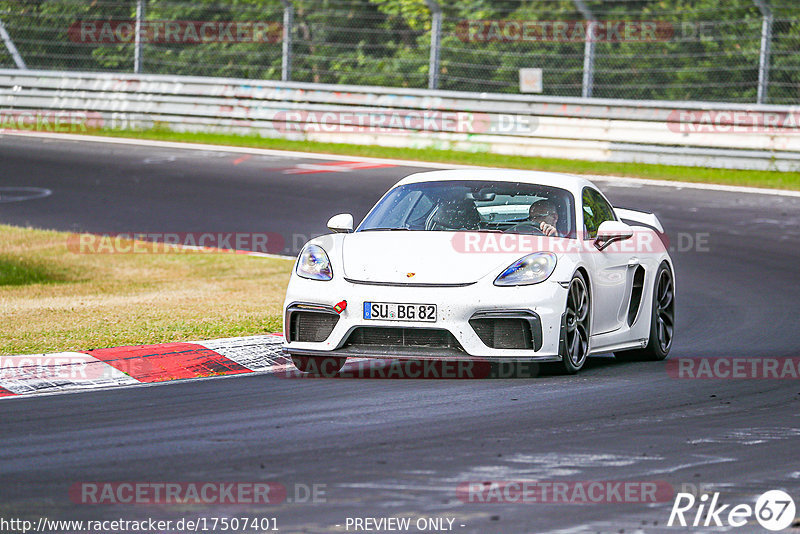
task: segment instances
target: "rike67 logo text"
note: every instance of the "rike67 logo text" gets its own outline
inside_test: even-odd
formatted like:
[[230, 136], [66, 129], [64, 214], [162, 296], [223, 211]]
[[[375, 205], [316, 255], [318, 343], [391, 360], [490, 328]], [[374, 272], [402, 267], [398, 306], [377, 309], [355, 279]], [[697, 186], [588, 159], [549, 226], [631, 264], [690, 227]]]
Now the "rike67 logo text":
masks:
[[667, 526], [718, 527], [741, 527], [751, 523], [754, 518], [763, 528], [773, 531], [783, 530], [791, 525], [795, 517], [796, 508], [793, 500], [786, 492], [779, 490], [770, 490], [761, 495], [753, 506], [746, 504], [720, 504], [720, 494], [716, 491], [710, 499], [708, 494], [704, 494], [697, 498], [692, 493], [678, 493], [675, 498]]

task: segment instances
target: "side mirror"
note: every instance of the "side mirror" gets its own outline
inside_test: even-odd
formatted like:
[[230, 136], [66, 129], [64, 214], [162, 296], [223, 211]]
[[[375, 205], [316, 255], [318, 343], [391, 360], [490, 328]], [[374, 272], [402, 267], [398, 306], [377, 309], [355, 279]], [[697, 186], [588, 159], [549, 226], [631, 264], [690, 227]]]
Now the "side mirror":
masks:
[[327, 223], [327, 227], [332, 231], [336, 233], [350, 233], [353, 231], [354, 223], [353, 216], [347, 212], [343, 214], [339, 214], [331, 217]]
[[598, 250], [602, 250], [612, 243], [628, 239], [633, 236], [633, 228], [630, 226], [620, 221], [610, 221], [612, 220], [601, 223], [597, 231], [594, 245]]

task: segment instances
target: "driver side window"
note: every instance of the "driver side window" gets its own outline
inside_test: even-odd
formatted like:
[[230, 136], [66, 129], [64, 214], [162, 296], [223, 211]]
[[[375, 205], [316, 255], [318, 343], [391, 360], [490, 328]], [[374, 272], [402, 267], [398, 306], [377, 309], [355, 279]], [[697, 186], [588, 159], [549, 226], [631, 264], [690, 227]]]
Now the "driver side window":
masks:
[[598, 228], [602, 222], [610, 220], [617, 220], [612, 207], [602, 196], [598, 191], [588, 187], [583, 189], [582, 198], [582, 209], [584, 221], [584, 239], [592, 239], [596, 237]]

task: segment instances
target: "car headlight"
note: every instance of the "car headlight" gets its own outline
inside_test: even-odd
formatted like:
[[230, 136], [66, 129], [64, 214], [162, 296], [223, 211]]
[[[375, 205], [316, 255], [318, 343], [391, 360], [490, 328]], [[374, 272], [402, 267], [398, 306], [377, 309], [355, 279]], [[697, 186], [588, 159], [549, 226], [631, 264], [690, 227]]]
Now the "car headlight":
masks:
[[551, 275], [555, 268], [557, 260], [556, 255], [551, 252], [538, 252], [526, 256], [516, 261], [507, 268], [495, 279], [494, 284], [498, 286], [512, 286], [527, 285], [539, 283], [545, 280]]
[[302, 251], [299, 257], [296, 269], [297, 274], [301, 277], [316, 280], [331, 280], [333, 275], [329, 258], [323, 248], [317, 245], [310, 244], [306, 246]]

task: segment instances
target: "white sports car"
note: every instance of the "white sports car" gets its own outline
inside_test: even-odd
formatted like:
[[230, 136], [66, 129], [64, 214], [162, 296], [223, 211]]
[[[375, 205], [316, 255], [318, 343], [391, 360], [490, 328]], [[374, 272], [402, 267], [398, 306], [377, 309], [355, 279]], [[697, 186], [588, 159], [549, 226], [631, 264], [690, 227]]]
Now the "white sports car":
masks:
[[531, 171], [503, 170], [455, 170], [418, 173], [402, 179], [384, 195], [355, 230], [351, 214], [333, 216], [327, 223], [333, 233], [310, 240], [299, 253], [284, 302], [284, 352], [289, 354], [300, 371], [338, 371], [349, 357], [557, 362], [566, 374], [580, 371], [590, 354], [613, 352], [621, 359], [661, 360], [668, 355], [674, 334], [675, 290], [673, 265], [662, 239], [663, 229], [654, 214], [613, 207], [590, 181], [577, 176]]

